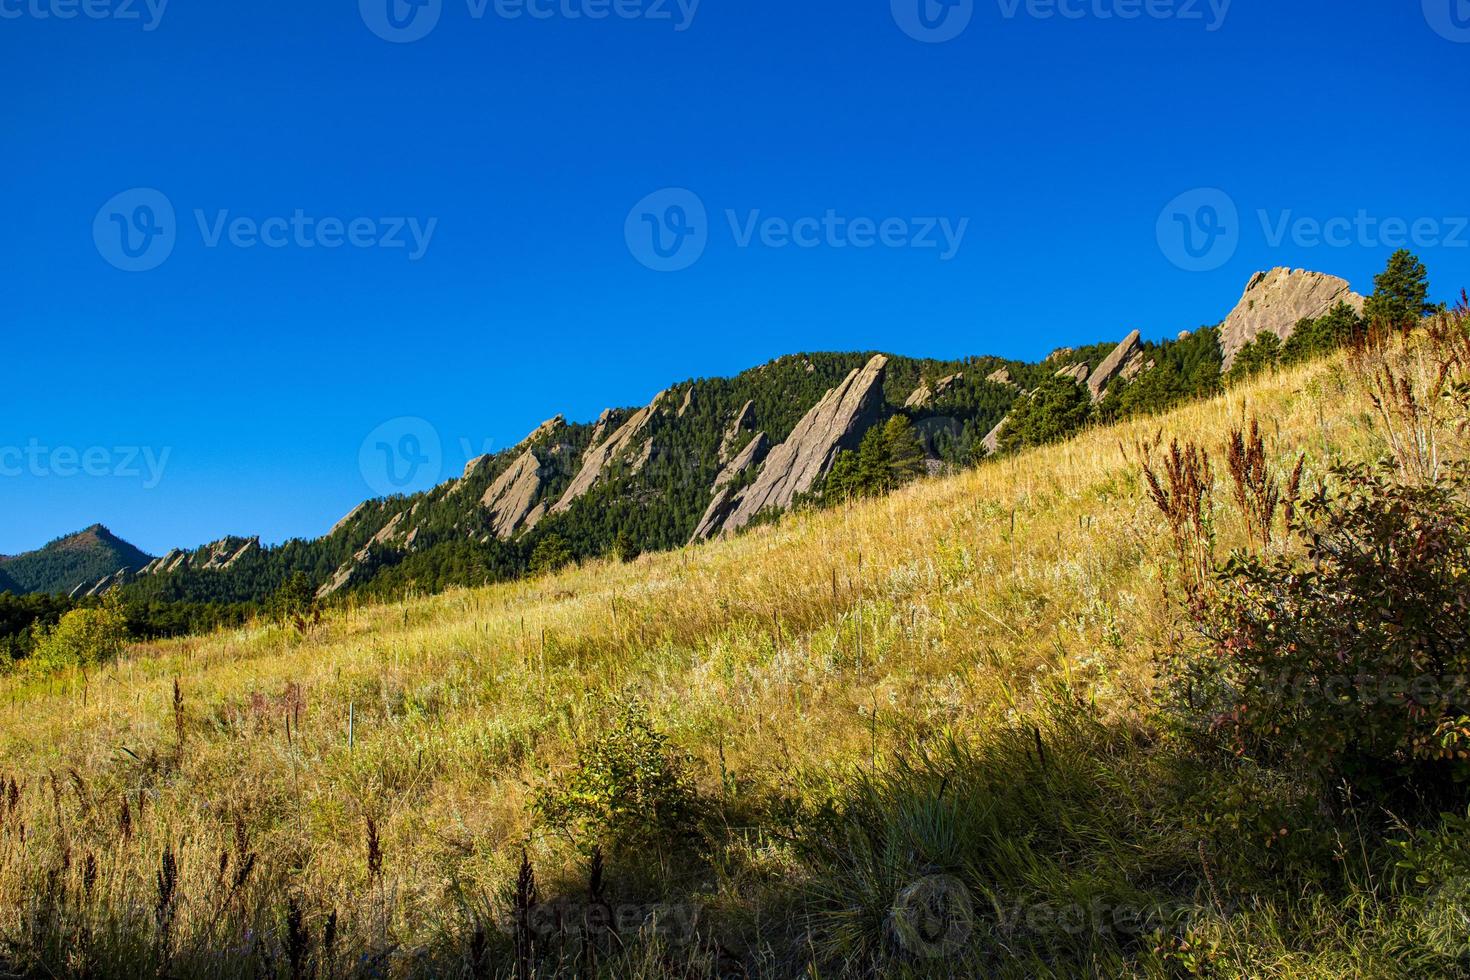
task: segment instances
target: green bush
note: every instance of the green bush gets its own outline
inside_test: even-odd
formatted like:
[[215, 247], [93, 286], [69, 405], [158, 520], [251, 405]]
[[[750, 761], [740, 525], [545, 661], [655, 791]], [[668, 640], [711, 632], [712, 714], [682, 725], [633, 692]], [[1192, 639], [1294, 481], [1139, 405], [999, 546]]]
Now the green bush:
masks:
[[34, 651], [25, 663], [35, 672], [47, 673], [69, 668], [86, 669], [112, 661], [120, 652], [127, 637], [127, 621], [116, 592], [111, 592], [99, 607], [74, 609], [62, 616], [57, 624], [40, 635]]
[[687, 838], [693, 829], [698, 802], [688, 773], [688, 759], [669, 747], [666, 736], [655, 728], [646, 707], [636, 699], [621, 705], [611, 725], [582, 747], [574, 771], [545, 788], [536, 798], [534, 807], [547, 826], [567, 834], [588, 851], [600, 845], [615, 853]]
[[1214, 589], [1199, 601], [1199, 627], [1208, 644], [1203, 658], [1182, 657], [1174, 672], [1181, 708], [1193, 723], [1224, 739], [1235, 754], [1376, 790], [1393, 778], [1469, 776], [1463, 743], [1470, 678], [1470, 510], [1464, 503], [1470, 483], [1457, 475], [1423, 486], [1398, 483], [1390, 471], [1343, 465], [1333, 470], [1330, 481], [1307, 499], [1289, 529], [1302, 551], [1299, 557], [1235, 554], [1220, 572]]

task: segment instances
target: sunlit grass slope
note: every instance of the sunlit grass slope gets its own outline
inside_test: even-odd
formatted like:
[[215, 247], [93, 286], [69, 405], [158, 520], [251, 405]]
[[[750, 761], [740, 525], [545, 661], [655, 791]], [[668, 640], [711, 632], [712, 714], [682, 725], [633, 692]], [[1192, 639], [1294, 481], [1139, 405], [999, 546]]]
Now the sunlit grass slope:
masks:
[[[790, 952], [760, 937], [793, 931], [805, 873], [786, 837], [768, 823], [785, 801], [820, 800], [832, 782], [885, 767], [918, 743], [977, 738], [1031, 714], [1060, 682], [1105, 723], [1127, 726], [1149, 708], [1153, 662], [1177, 633], [1179, 612], [1164, 599], [1171, 551], [1127, 448], [1160, 432], [1219, 448], [1231, 428], [1257, 416], [1279, 463], [1306, 452], [1308, 481], [1337, 457], [1362, 458], [1377, 451], [1367, 403], [1332, 360], [1281, 373], [1160, 417], [1090, 431], [1079, 438], [843, 508], [799, 513], [735, 539], [620, 563], [595, 563], [544, 578], [332, 613], [308, 636], [273, 624], [135, 647], [105, 671], [47, 682], [9, 678], [0, 687], [0, 769], [25, 787], [0, 846], [8, 852], [0, 890], [13, 936], [39, 869], [68, 858], [62, 874], [79, 881], [85, 856], [96, 856], [96, 884], [119, 917], [129, 901], [150, 924], [161, 853], [172, 847], [181, 870], [174, 935], [183, 938], [222, 914], [212, 896], [223, 852], [256, 854], [251, 893], [303, 895], [317, 937], [331, 908], [360, 953], [379, 939], [386, 970], [413, 972], [415, 950], [432, 950], [473, 901], [500, 902], [526, 852], [545, 898], [583, 887], [586, 850], [539, 825], [532, 802], [543, 787], [558, 784], [626, 697], [640, 697], [725, 825], [717, 857], [698, 863], [652, 855], [641, 867], [612, 865], [608, 874], [670, 890], [691, 903], [752, 971], [785, 969]], [[1239, 514], [1221, 507], [1221, 549], [1240, 539]], [[381, 876], [368, 867], [367, 820], [380, 838]], [[1280, 953], [1311, 974], [1311, 956]]]

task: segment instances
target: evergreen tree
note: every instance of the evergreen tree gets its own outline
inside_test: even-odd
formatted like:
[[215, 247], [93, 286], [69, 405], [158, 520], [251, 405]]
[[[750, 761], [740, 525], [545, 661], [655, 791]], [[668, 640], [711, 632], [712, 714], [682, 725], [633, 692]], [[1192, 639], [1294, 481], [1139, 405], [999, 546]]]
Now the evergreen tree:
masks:
[[1088, 392], [1070, 377], [1054, 377], [1044, 382], [1026, 398], [1019, 399], [1000, 435], [1000, 449], [1005, 452], [1059, 441], [1081, 429], [1089, 419], [1092, 405]]
[[1364, 313], [1369, 322], [1392, 327], [1410, 327], [1416, 325], [1421, 317], [1434, 312], [1435, 307], [1427, 301], [1429, 287], [1425, 265], [1408, 250], [1398, 250], [1390, 259], [1384, 272], [1374, 278], [1375, 291], [1365, 304]]
[[1278, 335], [1270, 330], [1262, 330], [1257, 336], [1238, 351], [1234, 362], [1227, 376], [1227, 381], [1233, 384], [1280, 365], [1282, 358], [1282, 343]]
[[1281, 362], [1285, 364], [1295, 363], [1329, 353], [1343, 346], [1362, 329], [1362, 320], [1354, 309], [1346, 303], [1341, 302], [1324, 316], [1316, 319], [1304, 319], [1297, 326], [1292, 335], [1281, 349]]
[[906, 415], [895, 415], [882, 428], [882, 439], [887, 459], [886, 489], [901, 486], [926, 473], [924, 451], [915, 428]]
[[530, 570], [534, 573], [552, 572], [564, 567], [573, 561], [574, 557], [565, 540], [555, 533], [550, 533], [541, 539], [533, 549], [530, 560]]

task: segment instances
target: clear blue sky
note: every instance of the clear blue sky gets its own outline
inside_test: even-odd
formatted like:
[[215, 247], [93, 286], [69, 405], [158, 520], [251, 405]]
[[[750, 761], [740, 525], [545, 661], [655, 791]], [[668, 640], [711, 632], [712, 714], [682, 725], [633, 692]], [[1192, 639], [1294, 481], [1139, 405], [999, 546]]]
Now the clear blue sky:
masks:
[[[1253, 271], [1282, 264], [1338, 273], [1365, 292], [1392, 249], [1375, 227], [1355, 225], [1326, 245], [1282, 218], [1416, 221], [1439, 300], [1470, 284], [1470, 196], [1466, 181], [1470, 4], [1456, 0], [1246, 2], [1189, 0], [1062, 0], [1056, 4], [973, 0], [973, 10], [917, 0], [703, 0], [692, 13], [676, 0], [534, 0], [537, 18], [518, 0], [434, 0], [422, 10], [389, 0], [236, 3], [126, 0], [0, 0], [4, 230], [0, 242], [0, 314], [5, 366], [0, 408], [0, 552], [16, 553], [98, 520], [153, 553], [231, 533], [313, 537], [370, 491], [358, 464], [362, 440], [385, 419], [421, 416], [442, 436], [444, 478], [483, 448], [507, 447], [552, 413], [588, 420], [608, 405], [640, 404], [673, 380], [735, 372], [787, 351], [875, 348], [913, 355], [1040, 357], [1056, 346], [1120, 337], [1132, 327], [1158, 338], [1223, 317]], [[772, 247], [780, 228], [741, 241], [754, 211], [763, 218], [889, 219], [893, 242], [921, 234], [928, 219], [967, 220], [958, 248], [854, 247], [848, 232], [816, 234], [817, 247]], [[1196, 262], [1168, 242], [1170, 200], [1201, 187], [1223, 190], [1240, 214], [1222, 249]], [[698, 262], [671, 273], [636, 239], [643, 217], [681, 229], [666, 194], [639, 214], [634, 204], [665, 187], [691, 190], [706, 213]], [[359, 217], [358, 239], [374, 243], [399, 218], [433, 229], [424, 247], [324, 247]], [[151, 271], [129, 271], [119, 238], [158, 227], [173, 250]], [[281, 247], [235, 245], [220, 219], [246, 218]], [[175, 215], [141, 210], [134, 188], [156, 189]], [[158, 480], [119, 447], [145, 447], [164, 468]], [[1201, 234], [1226, 217], [1201, 218], [1201, 195], [1184, 199]], [[286, 230], [299, 210], [313, 231]]]

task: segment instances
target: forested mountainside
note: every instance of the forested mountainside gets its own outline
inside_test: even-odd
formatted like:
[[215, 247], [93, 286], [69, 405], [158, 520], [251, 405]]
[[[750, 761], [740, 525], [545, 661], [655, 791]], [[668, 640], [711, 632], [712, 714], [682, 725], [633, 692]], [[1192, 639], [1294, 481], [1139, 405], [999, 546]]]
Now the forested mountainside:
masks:
[[[1429, 310], [1427, 272], [1412, 254], [1396, 253], [1366, 300], [1341, 279], [1305, 270], [1277, 269], [1252, 276], [1240, 301], [1219, 325], [1186, 330], [1163, 342], [1144, 341], [1137, 332], [1078, 349], [1063, 348], [1034, 363], [982, 356], [946, 361], [866, 352], [791, 354], [729, 378], [685, 380], [659, 393], [645, 406], [608, 409], [592, 423], [552, 417], [513, 448], [469, 461], [462, 476], [421, 493], [364, 501], [321, 537], [263, 547], [256, 538], [232, 537], [151, 559], [99, 527], [0, 565], [0, 604], [6, 593], [63, 592], [82, 603], [119, 590], [137, 632], [153, 636], [238, 620], [266, 609], [283, 594], [295, 605], [483, 584], [610, 553], [623, 558], [728, 535], [797, 507], [888, 491], [912, 479], [965, 467], [989, 456], [1063, 439], [1087, 425], [1166, 409], [1188, 399], [1211, 395], [1233, 380], [1338, 347], [1363, 329], [1366, 320], [1416, 319]], [[110, 542], [107, 548], [76, 549], [64, 543], [81, 538]]]

